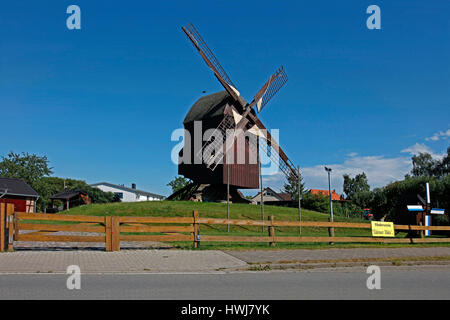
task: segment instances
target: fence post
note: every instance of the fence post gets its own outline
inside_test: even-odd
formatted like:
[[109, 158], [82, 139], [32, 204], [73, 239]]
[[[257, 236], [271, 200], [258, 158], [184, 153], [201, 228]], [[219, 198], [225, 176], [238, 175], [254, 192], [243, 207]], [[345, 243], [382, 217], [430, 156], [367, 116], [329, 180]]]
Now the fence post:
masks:
[[4, 251], [5, 247], [5, 235], [6, 237], [5, 230], [6, 226], [5, 208], [5, 203], [1, 203], [0, 206], [0, 252]]
[[111, 217], [112, 221], [112, 251], [120, 251], [120, 217]]
[[13, 239], [14, 223], [14, 219], [13, 221], [14, 215], [14, 204], [7, 204], [6, 213], [7, 211], [8, 229], [8, 251], [13, 251]]
[[[330, 227], [329, 226], [328, 231], [330, 237], [334, 237], [334, 227]], [[331, 222], [332, 222], [330, 217], [329, 219], [328, 217], [328, 221]], [[332, 245], [335, 243], [333, 242], [328, 243], [331, 245]]]
[[[422, 238], [423, 240], [424, 236], [424, 230], [420, 230], [419, 232], [420, 238]], [[421, 221], [419, 222], [419, 226], [422, 226], [423, 225]]]
[[198, 239], [199, 233], [199, 224], [198, 222], [199, 214], [197, 210], [194, 210], [193, 213], [193, 219], [194, 237], [194, 248], [198, 248], [200, 244], [199, 237]]
[[113, 251], [112, 250], [112, 217], [110, 216], [105, 216], [105, 248], [107, 252]]
[[13, 236], [13, 240], [16, 241], [18, 240], [19, 230], [19, 220], [16, 213], [14, 213], [13, 216], [14, 232]]
[[269, 222], [269, 227], [268, 229], [269, 233], [269, 237], [273, 238], [272, 239], [272, 241], [268, 244], [272, 247], [275, 247], [276, 243], [275, 242], [275, 230], [273, 224], [274, 220], [274, 216], [272, 215], [271, 214], [268, 218]]

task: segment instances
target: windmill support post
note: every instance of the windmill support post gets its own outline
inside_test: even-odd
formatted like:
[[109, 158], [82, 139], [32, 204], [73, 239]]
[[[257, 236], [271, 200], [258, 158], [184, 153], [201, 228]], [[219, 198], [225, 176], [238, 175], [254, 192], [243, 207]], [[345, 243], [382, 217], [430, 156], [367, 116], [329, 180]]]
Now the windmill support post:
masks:
[[[231, 219], [230, 218], [229, 203], [229, 165], [227, 162], [227, 220]], [[231, 231], [230, 230], [230, 226], [231, 225], [227, 224], [227, 232]]]

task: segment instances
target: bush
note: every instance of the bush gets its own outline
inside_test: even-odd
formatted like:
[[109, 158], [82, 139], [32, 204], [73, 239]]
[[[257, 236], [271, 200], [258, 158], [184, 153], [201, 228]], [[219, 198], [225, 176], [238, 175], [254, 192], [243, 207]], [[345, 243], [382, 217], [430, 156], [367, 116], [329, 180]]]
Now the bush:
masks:
[[[445, 209], [447, 215], [450, 208], [450, 176], [445, 176], [440, 178], [426, 177], [406, 177], [405, 180], [392, 183], [380, 189], [373, 190], [373, 198], [371, 202], [372, 212], [375, 218], [379, 219], [386, 215], [386, 220], [402, 224], [415, 224], [415, 214], [407, 211], [407, 205], [419, 204], [417, 194], [425, 198], [425, 185], [428, 181], [430, 185], [431, 201], [432, 207], [439, 207]], [[448, 222], [448, 216], [440, 218], [442, 222]]]
[[302, 206], [306, 209], [320, 212], [325, 213], [329, 213], [329, 197], [322, 195], [313, 195], [309, 192], [303, 195]]
[[50, 197], [55, 194], [64, 190], [64, 185], [66, 190], [73, 190], [82, 191], [86, 192], [91, 199], [93, 203], [99, 203], [120, 202], [118, 195], [110, 192], [104, 192], [97, 188], [90, 187], [85, 181], [72, 179], [66, 179], [55, 177], [44, 177], [39, 180], [36, 184], [36, 191], [40, 196], [37, 202], [37, 211], [42, 212], [47, 208], [48, 208], [51, 202]]

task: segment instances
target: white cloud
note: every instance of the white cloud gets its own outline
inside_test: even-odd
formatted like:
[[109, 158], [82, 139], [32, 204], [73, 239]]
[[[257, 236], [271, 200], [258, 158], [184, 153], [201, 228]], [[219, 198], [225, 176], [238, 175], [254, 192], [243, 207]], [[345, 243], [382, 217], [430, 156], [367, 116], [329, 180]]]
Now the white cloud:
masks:
[[[336, 190], [339, 193], [343, 193], [343, 175], [348, 174], [353, 177], [357, 174], [365, 172], [368, 178], [368, 182], [372, 188], [384, 186], [389, 183], [394, 181], [403, 179], [406, 174], [411, 170], [411, 161], [409, 157], [388, 158], [381, 156], [363, 156], [350, 158], [339, 164], [323, 164], [309, 167], [300, 168], [307, 188], [328, 189], [328, 178], [327, 173], [324, 169], [325, 166], [332, 168], [331, 179], [331, 188]], [[282, 189], [285, 179], [283, 174], [280, 171], [278, 174], [263, 177], [263, 184], [278, 190]]]
[[[326, 166], [332, 168], [331, 179], [332, 189], [336, 189], [337, 192], [343, 193], [343, 175], [348, 174], [353, 177], [357, 174], [364, 172], [367, 174], [368, 181], [372, 188], [376, 187], [380, 187], [396, 180], [403, 179], [405, 174], [411, 170], [411, 162], [408, 157], [388, 158], [381, 156], [365, 156], [361, 157], [354, 157], [346, 160], [341, 164], [326, 164]], [[303, 175], [308, 188], [328, 189], [328, 182], [327, 174], [324, 169], [325, 164], [311, 167], [303, 168]]]
[[404, 153], [408, 153], [411, 155], [417, 155], [420, 153], [428, 153], [434, 158], [441, 159], [444, 155], [445, 154], [440, 154], [434, 153], [434, 151], [430, 148], [427, 146], [423, 144], [416, 143], [414, 145], [404, 149], [400, 152]]
[[441, 139], [443, 140], [447, 140], [450, 136], [450, 129], [445, 130], [447, 131], [441, 131], [436, 133], [432, 136], [425, 139], [427, 141], [437, 141]]
[[416, 155], [420, 153], [432, 153], [432, 151], [430, 148], [423, 144], [416, 143], [414, 145], [404, 149], [400, 152], [404, 153], [408, 153], [412, 155]]
[[[365, 172], [367, 176], [369, 185], [373, 188], [384, 186], [394, 181], [403, 179], [405, 175], [411, 171], [412, 165], [410, 155], [416, 155], [421, 152], [431, 154], [433, 158], [442, 158], [445, 154], [437, 154], [430, 148], [424, 144], [417, 143], [402, 150], [401, 153], [408, 153], [409, 155], [389, 158], [384, 156], [360, 156], [356, 153], [351, 153], [347, 154], [348, 158], [343, 163], [327, 164], [326, 163], [309, 167], [301, 167], [301, 172], [307, 188], [328, 189], [328, 178], [327, 173], [324, 169], [325, 166], [332, 168], [331, 179], [331, 188], [342, 194], [343, 192], [343, 175], [348, 174], [353, 177], [357, 174]], [[285, 182], [285, 175], [281, 172], [277, 172], [276, 174], [263, 176], [263, 185], [268, 186], [277, 191], [282, 190]]]

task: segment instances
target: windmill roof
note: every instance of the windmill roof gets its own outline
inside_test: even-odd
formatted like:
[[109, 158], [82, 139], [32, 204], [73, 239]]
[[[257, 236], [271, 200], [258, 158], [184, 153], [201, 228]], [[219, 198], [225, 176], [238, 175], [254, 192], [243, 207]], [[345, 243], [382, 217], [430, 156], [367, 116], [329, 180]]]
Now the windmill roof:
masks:
[[[191, 108], [185, 118], [183, 122], [185, 124], [194, 121], [198, 121], [222, 115], [224, 111], [227, 104], [232, 104], [233, 100], [226, 90], [218, 92], [203, 97], [197, 100]], [[240, 96], [240, 101], [245, 105], [248, 103]]]
[[78, 197], [81, 194], [86, 195], [87, 193], [83, 191], [77, 190], [64, 190], [50, 197], [50, 199], [61, 200], [68, 200], [74, 197]]

